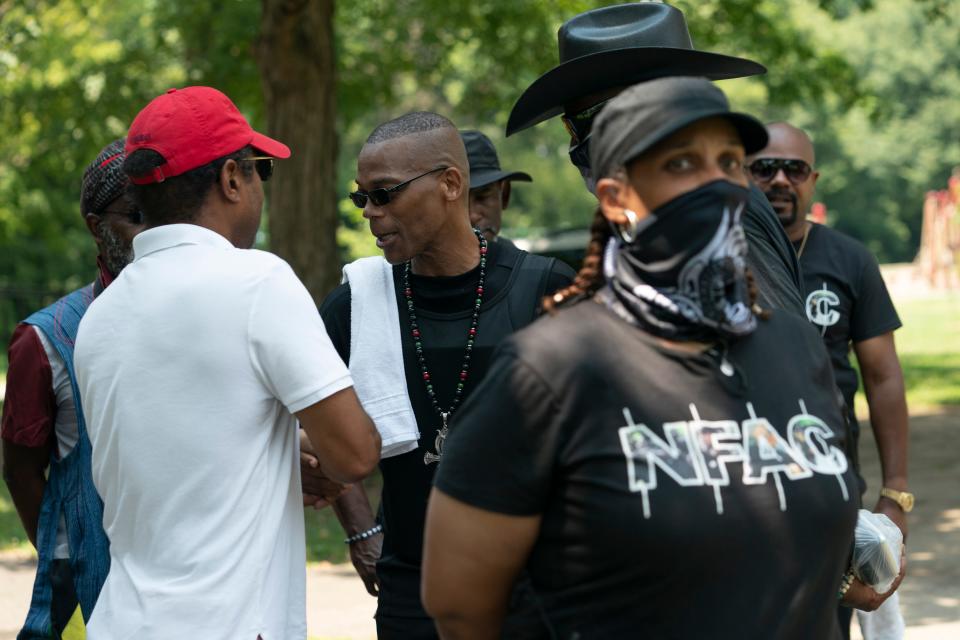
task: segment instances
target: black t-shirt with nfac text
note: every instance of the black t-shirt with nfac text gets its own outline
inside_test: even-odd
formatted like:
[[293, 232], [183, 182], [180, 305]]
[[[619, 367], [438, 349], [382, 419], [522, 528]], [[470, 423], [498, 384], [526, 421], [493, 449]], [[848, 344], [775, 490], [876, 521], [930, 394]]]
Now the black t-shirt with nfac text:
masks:
[[[419, 596], [425, 510], [437, 464], [424, 464], [424, 454], [436, 452], [435, 441], [441, 421], [427, 394], [411, 336], [405, 298], [402, 294], [403, 265], [392, 268], [396, 290], [406, 382], [414, 414], [421, 436], [416, 450], [380, 461], [383, 480], [381, 509], [384, 531], [382, 555], [377, 567], [380, 589], [378, 616], [426, 617]], [[531, 255], [527, 259], [549, 267], [549, 273], [533, 273], [534, 279], [543, 278], [541, 283], [531, 288], [530, 281], [520, 277], [518, 265], [523, 253], [511, 244], [497, 242], [489, 245], [484, 295], [475, 344], [471, 354], [469, 374], [463, 393], [464, 400], [472, 394], [486, 370], [494, 349], [511, 333], [532, 321], [540, 307], [540, 294], [547, 295], [570, 284], [575, 274], [570, 267], [561, 262]], [[451, 277], [428, 277], [411, 274], [411, 286], [426, 362], [437, 399], [444, 410], [452, 402], [462, 362], [475, 301], [479, 271], [478, 267], [464, 274]], [[350, 360], [350, 285], [342, 284], [323, 301], [320, 311], [333, 344], [346, 363]]]
[[477, 508], [516, 516], [542, 515], [541, 527], [526, 568], [557, 638], [700, 638], [748, 640], [838, 639], [837, 589], [848, 562], [857, 510], [857, 486], [843, 451], [845, 431], [828, 358], [816, 332], [801, 318], [778, 310], [752, 334], [714, 352], [688, 353], [669, 348], [593, 301], [583, 301], [512, 336], [498, 352], [484, 381], [453, 421], [435, 482], [438, 490]]
[[852, 410], [855, 395], [859, 385], [857, 374], [850, 362], [850, 346], [898, 329], [902, 325], [883, 280], [876, 259], [862, 244], [840, 232], [818, 224], [812, 224], [800, 259], [803, 277], [806, 317], [820, 333], [829, 352], [837, 383], [848, 406]]

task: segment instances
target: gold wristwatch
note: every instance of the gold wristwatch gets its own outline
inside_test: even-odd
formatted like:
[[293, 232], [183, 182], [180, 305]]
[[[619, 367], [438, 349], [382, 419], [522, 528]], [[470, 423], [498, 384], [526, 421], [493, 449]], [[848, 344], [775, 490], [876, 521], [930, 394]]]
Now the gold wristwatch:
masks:
[[896, 502], [905, 513], [912, 511], [914, 504], [914, 495], [911, 493], [903, 491], [899, 491], [885, 487], [880, 490], [881, 497], [886, 497]]

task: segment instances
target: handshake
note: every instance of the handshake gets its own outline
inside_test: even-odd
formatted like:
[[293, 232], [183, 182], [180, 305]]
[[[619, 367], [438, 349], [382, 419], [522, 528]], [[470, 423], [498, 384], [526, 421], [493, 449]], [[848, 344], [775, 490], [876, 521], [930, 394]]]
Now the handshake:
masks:
[[304, 506], [312, 506], [318, 510], [328, 506], [345, 492], [349, 485], [344, 485], [330, 479], [320, 467], [319, 460], [315, 454], [312, 445], [303, 429], [299, 429], [301, 480]]

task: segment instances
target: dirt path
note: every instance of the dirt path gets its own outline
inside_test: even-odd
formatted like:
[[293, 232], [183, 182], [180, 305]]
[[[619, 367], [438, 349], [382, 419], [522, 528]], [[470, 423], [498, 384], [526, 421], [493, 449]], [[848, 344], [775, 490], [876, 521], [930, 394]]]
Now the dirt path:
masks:
[[[911, 516], [908, 552], [909, 572], [899, 592], [908, 626], [907, 640], [954, 640], [960, 638], [960, 410], [948, 413], [913, 417], [910, 455], [911, 487], [917, 496], [916, 508]], [[372, 618], [376, 601], [368, 596], [349, 565], [313, 565], [308, 570], [308, 626], [312, 638], [369, 640], [376, 636]], [[0, 553], [0, 640], [13, 640], [27, 609], [35, 565], [29, 557]], [[879, 489], [879, 465], [871, 432], [866, 427], [860, 452], [871, 499]]]

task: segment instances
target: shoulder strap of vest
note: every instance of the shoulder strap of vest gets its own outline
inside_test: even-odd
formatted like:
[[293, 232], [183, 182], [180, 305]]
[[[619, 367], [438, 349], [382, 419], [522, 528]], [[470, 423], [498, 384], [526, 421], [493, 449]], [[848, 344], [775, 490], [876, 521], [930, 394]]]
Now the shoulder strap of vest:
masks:
[[30, 315], [24, 322], [35, 326], [42, 331], [63, 359], [71, 377], [74, 378], [73, 355], [75, 341], [80, 321], [93, 299], [93, 286], [92, 284], [75, 291], [61, 298], [51, 305]]
[[[514, 280], [510, 297], [511, 301], [510, 308], [511, 322], [516, 330], [529, 324], [538, 317], [541, 307], [541, 301], [544, 297], [549, 276], [553, 270], [556, 259], [529, 253], [518, 250], [520, 255], [515, 266], [517, 273]], [[532, 304], [527, 302], [533, 300]]]

